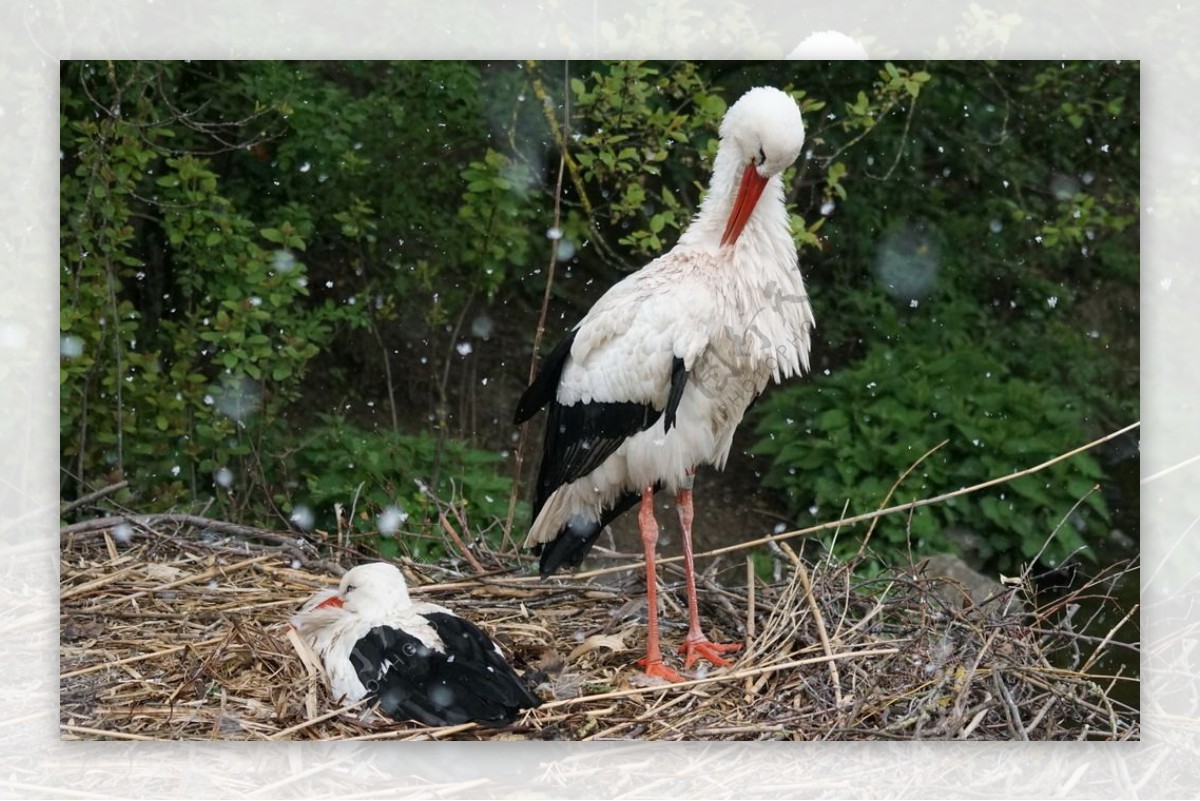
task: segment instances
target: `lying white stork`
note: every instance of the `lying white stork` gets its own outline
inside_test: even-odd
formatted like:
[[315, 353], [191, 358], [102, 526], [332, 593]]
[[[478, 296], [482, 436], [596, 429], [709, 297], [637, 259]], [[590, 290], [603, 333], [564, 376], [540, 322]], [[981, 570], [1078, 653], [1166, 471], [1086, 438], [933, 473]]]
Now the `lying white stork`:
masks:
[[431, 726], [452, 725], [473, 721], [494, 726], [508, 725], [520, 710], [537, 707], [541, 703], [505, 661], [496, 645], [477, 627], [438, 604], [411, 602], [403, 575], [394, 565], [380, 562], [361, 565], [345, 572], [338, 590], [319, 591], [290, 621], [301, 638], [323, 661], [335, 696], [352, 702], [367, 697], [377, 698], [381, 711], [397, 720], [414, 719]]
[[813, 317], [798, 265], [780, 173], [796, 160], [805, 138], [798, 104], [787, 94], [770, 86], [750, 89], [725, 113], [710, 187], [695, 218], [672, 250], [613, 286], [545, 360], [539, 373], [519, 401], [515, 417], [518, 425], [549, 405], [543, 456], [536, 487], [532, 526], [525, 544], [539, 554], [543, 579], [561, 566], [578, 566], [605, 525], [640, 501], [639, 523], [647, 567], [648, 637], [646, 657], [638, 662], [650, 674], [678, 682], [682, 677], [662, 662], [657, 628], [655, 550], [658, 531], [652, 501], [658, 488], [675, 492], [683, 537], [690, 629], [681, 649], [689, 668], [698, 656], [718, 665], [730, 664], [720, 654], [742, 646], [711, 643], [702, 632], [698, 617], [691, 536], [693, 475], [699, 463], [725, 467], [734, 432], [750, 403], [768, 384], [807, 370]]

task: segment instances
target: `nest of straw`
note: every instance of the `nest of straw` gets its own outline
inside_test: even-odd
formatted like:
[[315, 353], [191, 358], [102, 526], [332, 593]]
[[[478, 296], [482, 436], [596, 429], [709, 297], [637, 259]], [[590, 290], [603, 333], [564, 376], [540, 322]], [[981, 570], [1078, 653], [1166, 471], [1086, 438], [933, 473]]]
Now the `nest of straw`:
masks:
[[[63, 528], [61, 558], [60, 735], [65, 739], [160, 739], [193, 740], [455, 739], [840, 740], [871, 739], [1126, 740], [1140, 737], [1139, 712], [1116, 699], [1136, 685], [1136, 678], [1102, 668], [1109, 652], [1120, 645], [1112, 637], [1084, 636], [1071, 623], [1071, 609], [1082, 596], [1106, 595], [1098, 580], [1038, 607], [1026, 580], [1002, 586], [988, 599], [971, 598], [965, 587], [918, 564], [862, 581], [848, 564], [804, 563], [782, 542], [786, 567], [778, 582], [765, 583], [726, 556], [710, 561], [699, 579], [702, 618], [714, 640], [747, 642], [731, 666], [674, 686], [651, 682], [632, 665], [645, 648], [644, 572], [638, 560], [546, 582], [512, 572], [512, 557], [476, 546], [469, 564], [403, 565], [414, 598], [445, 604], [483, 627], [536, 686], [544, 704], [505, 729], [468, 725], [439, 728], [390, 721], [360, 706], [339, 707], [329, 695], [320, 666], [289, 631], [287, 618], [313, 591], [335, 585], [343, 569], [363, 560], [343, 555], [344, 565], [299, 537], [182, 515], [93, 519]], [[681, 643], [687, 622], [680, 562], [667, 559], [659, 570], [665, 643]], [[1130, 615], [1114, 609], [1111, 620], [1128, 621]]]

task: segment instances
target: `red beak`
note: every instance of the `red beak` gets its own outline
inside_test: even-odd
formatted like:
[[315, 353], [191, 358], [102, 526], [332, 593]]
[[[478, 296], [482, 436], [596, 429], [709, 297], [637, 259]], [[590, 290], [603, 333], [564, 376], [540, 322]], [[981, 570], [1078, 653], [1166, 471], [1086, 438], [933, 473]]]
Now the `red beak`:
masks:
[[759, 174], [754, 163], [750, 163], [745, 169], [721, 243], [723, 245], [732, 244], [736, 242], [755, 207], [768, 180]]
[[333, 596], [314, 607], [317, 609], [334, 607], [335, 608], [339, 608], [343, 607], [343, 601], [341, 597], [337, 596]]

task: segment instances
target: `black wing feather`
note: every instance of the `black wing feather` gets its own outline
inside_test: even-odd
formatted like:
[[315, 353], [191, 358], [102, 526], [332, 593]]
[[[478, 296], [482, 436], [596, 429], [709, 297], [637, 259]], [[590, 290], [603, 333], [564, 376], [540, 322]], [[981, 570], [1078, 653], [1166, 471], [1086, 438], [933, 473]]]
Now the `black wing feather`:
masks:
[[387, 626], [375, 627], [357, 643], [351, 655], [360, 680], [372, 695], [377, 697], [382, 711], [397, 720], [414, 719], [431, 726], [454, 725], [472, 721], [495, 726], [510, 724], [520, 710], [538, 707], [541, 702], [500, 656], [485, 633], [468, 621], [447, 613], [433, 613], [425, 616], [444, 644], [444, 652], [438, 652], [403, 630]]
[[[532, 518], [536, 520], [546, 502], [557, 489], [589, 474], [613, 454], [627, 438], [649, 428], [665, 415], [664, 430], [669, 431], [676, 423], [676, 415], [689, 377], [683, 359], [676, 356], [672, 361], [669, 392], [664, 410], [651, 404], [635, 402], [593, 402], [562, 405], [556, 401], [557, 390], [576, 332], [572, 332], [546, 358], [539, 373], [520, 399], [515, 416], [517, 424], [527, 420], [545, 405], [549, 405], [542, 457], [535, 490]], [[639, 501], [639, 491], [623, 494], [602, 512], [600, 521], [569, 520], [552, 542], [534, 547], [534, 553], [540, 555], [540, 573], [543, 578], [562, 566], [578, 566], [605, 526]]]
[[664, 431], [669, 431], [676, 422], [676, 415], [688, 377], [683, 358], [675, 357], [672, 363], [671, 385], [665, 410]]
[[611, 506], [603, 510], [599, 521], [587, 521], [577, 518], [568, 521], [552, 541], [535, 545], [532, 550], [535, 555], [539, 555], [539, 576], [544, 579], [561, 567], [578, 567], [606, 526], [641, 500], [641, 492], [626, 492], [616, 499]]
[[566, 407], [554, 401], [549, 411], [541, 465], [539, 471], [533, 514], [535, 518], [551, 494], [560, 487], [586, 475], [596, 469], [629, 437], [654, 425], [662, 413], [649, 404], [626, 402], [607, 402], [577, 403]]
[[539, 410], [555, 399], [556, 393], [564, 366], [578, 331], [572, 331], [563, 340], [559, 342], [543, 362], [539, 371], [518, 402], [513, 422], [518, 425], [527, 421]]

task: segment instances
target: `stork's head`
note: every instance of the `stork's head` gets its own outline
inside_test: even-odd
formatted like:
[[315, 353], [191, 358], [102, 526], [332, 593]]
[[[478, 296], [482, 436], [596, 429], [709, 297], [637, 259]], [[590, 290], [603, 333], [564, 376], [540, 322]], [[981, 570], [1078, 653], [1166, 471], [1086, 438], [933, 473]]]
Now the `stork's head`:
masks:
[[719, 130], [723, 148], [732, 146], [742, 167], [741, 180], [721, 244], [731, 244], [738, 239], [769, 178], [780, 173], [795, 161], [803, 146], [805, 134], [799, 107], [790, 95], [776, 88], [763, 86], [750, 89], [728, 109]]
[[410, 601], [405, 580], [400, 570], [392, 564], [377, 562], [358, 566], [346, 572], [341, 580], [337, 594], [323, 602], [320, 606], [339, 606], [351, 613], [378, 613], [408, 606]]

